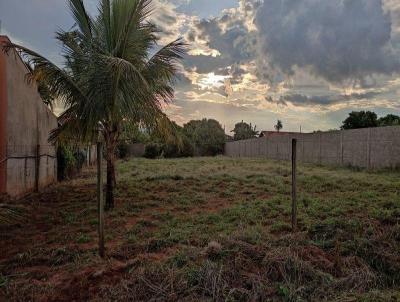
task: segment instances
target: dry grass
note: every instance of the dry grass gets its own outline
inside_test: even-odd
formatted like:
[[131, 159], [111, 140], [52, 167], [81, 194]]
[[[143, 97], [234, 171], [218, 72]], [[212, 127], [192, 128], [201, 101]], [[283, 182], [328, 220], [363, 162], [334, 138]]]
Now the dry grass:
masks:
[[299, 200], [299, 233], [290, 233], [290, 168], [288, 163], [251, 159], [232, 159], [220, 157], [172, 160], [148, 160], [138, 159], [118, 163], [117, 209], [106, 217], [107, 260], [98, 259], [96, 248], [96, 211], [94, 170], [88, 170], [78, 179], [56, 185], [41, 193], [32, 195], [18, 202], [17, 206], [24, 220], [0, 226], [0, 300], [13, 301], [229, 301], [400, 301], [400, 265], [400, 173], [387, 171], [370, 172], [300, 165], [298, 178]]

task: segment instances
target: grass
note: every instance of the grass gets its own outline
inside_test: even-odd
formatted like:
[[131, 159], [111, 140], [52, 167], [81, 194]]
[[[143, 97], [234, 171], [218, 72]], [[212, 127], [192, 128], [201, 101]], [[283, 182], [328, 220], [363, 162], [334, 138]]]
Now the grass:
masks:
[[31, 300], [58, 301], [85, 300], [104, 301], [165, 301], [399, 301], [400, 295], [400, 173], [395, 171], [361, 171], [339, 168], [302, 165], [298, 166], [298, 232], [291, 233], [290, 168], [289, 163], [254, 159], [234, 159], [219, 157], [170, 160], [151, 160], [137, 159], [119, 162], [117, 171], [118, 179], [115, 211], [106, 214], [107, 260], [101, 260], [97, 255], [97, 208], [95, 196], [95, 172], [93, 168], [86, 171], [78, 179], [56, 185], [39, 194], [34, 194], [18, 202], [26, 221], [0, 227], [0, 244], [4, 251], [0, 255], [0, 300], [20, 301], [29, 296]]

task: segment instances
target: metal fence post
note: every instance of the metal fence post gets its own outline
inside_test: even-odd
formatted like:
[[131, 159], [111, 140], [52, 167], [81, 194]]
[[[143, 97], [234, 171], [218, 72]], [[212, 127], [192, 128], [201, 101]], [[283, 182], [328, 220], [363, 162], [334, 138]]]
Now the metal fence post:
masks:
[[340, 165], [343, 166], [344, 162], [344, 142], [343, 140], [344, 130], [340, 130]]
[[371, 128], [368, 128], [367, 141], [367, 152], [366, 156], [367, 164], [366, 162], [367, 169], [370, 169], [371, 167]]
[[98, 213], [98, 222], [99, 244], [99, 254], [101, 258], [104, 258], [105, 251], [104, 242], [104, 207], [103, 192], [102, 169], [102, 143], [98, 141], [97, 146], [97, 191]]
[[292, 230], [294, 233], [297, 229], [297, 205], [296, 186], [296, 159], [297, 139], [292, 139]]

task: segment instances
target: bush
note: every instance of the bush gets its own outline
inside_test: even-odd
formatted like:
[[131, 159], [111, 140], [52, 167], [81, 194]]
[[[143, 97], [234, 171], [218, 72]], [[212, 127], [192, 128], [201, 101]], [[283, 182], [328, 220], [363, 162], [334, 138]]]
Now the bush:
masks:
[[128, 144], [124, 141], [122, 141], [118, 143], [117, 148], [117, 154], [116, 154], [118, 158], [122, 159], [127, 157], [128, 155]]
[[185, 136], [183, 136], [182, 139], [182, 143], [181, 145], [175, 144], [172, 143], [163, 145], [162, 149], [164, 157], [167, 158], [175, 158], [186, 157], [190, 157], [194, 155], [194, 148], [192, 144], [189, 139]]
[[180, 152], [179, 147], [175, 144], [164, 144], [162, 148], [164, 157], [167, 158], [175, 158], [180, 157]]
[[181, 157], [190, 157], [194, 156], [194, 147], [191, 141], [185, 135], [183, 139], [183, 144], [180, 151], [181, 155]]
[[162, 148], [159, 144], [155, 143], [149, 143], [151, 144], [147, 144], [145, 148], [145, 152], [144, 156], [145, 158], [154, 159], [160, 156], [162, 152]]
[[79, 171], [82, 169], [84, 162], [85, 164], [86, 158], [86, 153], [81, 150], [77, 150], [74, 154], [75, 161], [75, 165], [78, 171]]
[[85, 152], [70, 146], [66, 145], [60, 145], [57, 149], [57, 177], [59, 181], [61, 181], [72, 177], [80, 172], [86, 160], [86, 156]]
[[70, 147], [62, 145], [60, 145], [57, 149], [57, 172], [58, 180], [60, 181], [66, 179], [71, 172], [72, 168], [76, 165], [76, 161], [74, 155], [74, 154]]
[[224, 130], [220, 124], [216, 120], [210, 119], [204, 119], [202, 120], [193, 120], [188, 123], [184, 125], [183, 130], [184, 135], [186, 136], [195, 147], [195, 154], [202, 156], [214, 156], [219, 154], [223, 154], [225, 141], [226, 137]]

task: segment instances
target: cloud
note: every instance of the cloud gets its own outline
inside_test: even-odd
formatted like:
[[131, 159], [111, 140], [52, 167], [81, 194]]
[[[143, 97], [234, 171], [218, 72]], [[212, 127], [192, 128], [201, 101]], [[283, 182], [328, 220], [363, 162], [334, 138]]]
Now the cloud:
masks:
[[[335, 119], [341, 121], [348, 111], [366, 108], [399, 112], [400, 78], [391, 74], [399, 72], [400, 48], [400, 0], [154, 0], [151, 20], [165, 32], [160, 35], [160, 46], [182, 36], [191, 47], [175, 86], [176, 100], [167, 111], [177, 120], [181, 122], [194, 118], [211, 117], [218, 119], [229, 128], [242, 119], [250, 121], [264, 129], [272, 129], [277, 118], [284, 120], [286, 129], [297, 130], [300, 123], [304, 129], [328, 129], [338, 125]], [[54, 32], [58, 29], [69, 29], [74, 24], [63, 0], [0, 0], [0, 18], [3, 22], [3, 28], [12, 38], [58, 62], [60, 49], [54, 38]], [[92, 16], [97, 14], [98, 0], [84, 0]], [[338, 112], [328, 119], [328, 113]]]
[[190, 29], [186, 34], [186, 38], [196, 49], [203, 48], [208, 49], [208, 52], [197, 53], [193, 52], [186, 59], [185, 66], [190, 69], [194, 70], [198, 73], [204, 74], [212, 72], [219, 74], [230, 75], [233, 83], [240, 81], [245, 71], [238, 66], [249, 63], [255, 59], [257, 39], [255, 28], [251, 28], [256, 4], [250, 1], [239, 0], [239, 7], [224, 10], [220, 17], [209, 19], [200, 19], [196, 20], [191, 24]]
[[221, 11], [229, 7], [234, 7], [238, 5], [238, 0], [216, 0], [218, 1], [212, 0], [187, 0], [185, 1], [178, 1], [177, 6], [177, 11], [180, 12], [191, 15], [195, 14], [202, 18], [206, 18], [215, 17], [219, 15]]
[[340, 83], [347, 80], [360, 80], [369, 75], [376, 74], [392, 74], [400, 71], [400, 59], [392, 45], [392, 23], [390, 14], [384, 11], [382, 0], [301, 0], [294, 1], [282, 0], [264, 0], [263, 4], [257, 10], [255, 21], [259, 34], [261, 49], [261, 56], [267, 56], [270, 67], [278, 70], [286, 75], [293, 75], [295, 67], [306, 68], [317, 77], [321, 77], [332, 83]]
[[187, 63], [188, 67], [195, 68], [198, 73], [208, 73], [213, 71], [217, 68], [226, 67], [236, 63], [247, 61], [253, 57], [253, 54], [249, 46], [249, 38], [250, 34], [246, 28], [242, 25], [237, 25], [231, 28], [223, 29], [221, 19], [213, 19], [211, 20], [202, 20], [195, 24], [194, 25], [194, 29], [188, 34], [190, 39], [199, 42], [204, 41], [204, 42], [208, 48], [218, 51], [218, 56], [202, 55], [194, 55], [187, 57]]
[[280, 105], [287, 106], [287, 103], [290, 103], [295, 106], [327, 106], [342, 103], [350, 102], [359, 100], [372, 99], [379, 95], [379, 92], [369, 91], [371, 92], [359, 93], [346, 94], [334, 95], [309, 96], [301, 94], [290, 94], [281, 96], [277, 99], [272, 98], [274, 97], [268, 96], [265, 98], [268, 103], [272, 103]]

